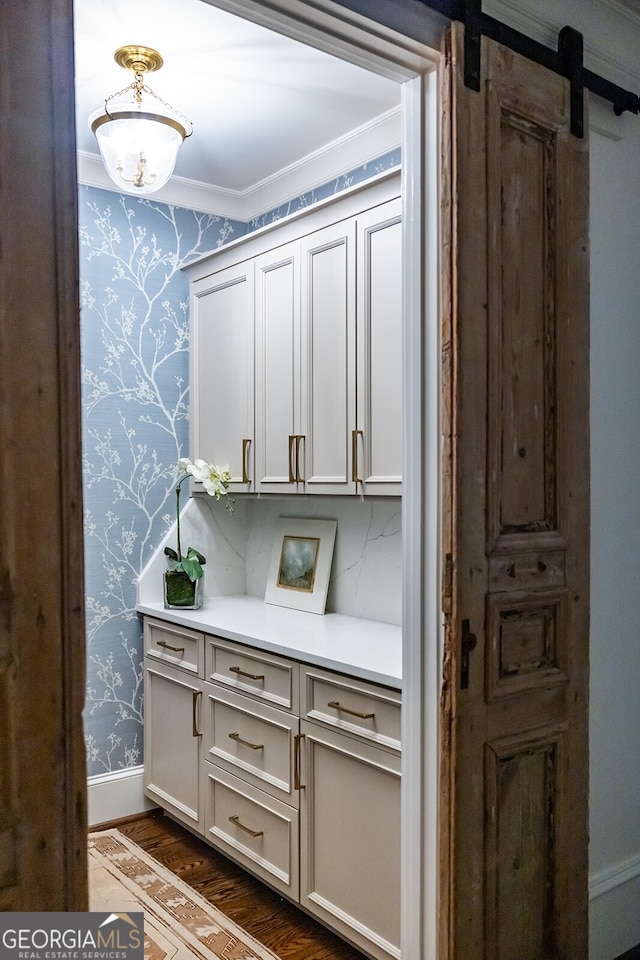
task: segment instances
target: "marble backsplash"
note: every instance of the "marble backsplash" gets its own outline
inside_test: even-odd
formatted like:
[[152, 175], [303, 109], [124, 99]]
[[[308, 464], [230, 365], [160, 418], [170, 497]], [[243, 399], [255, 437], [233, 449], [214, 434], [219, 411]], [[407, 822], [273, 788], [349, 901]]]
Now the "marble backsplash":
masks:
[[[223, 501], [218, 502], [205, 495], [190, 498], [181, 516], [181, 537], [183, 550], [192, 545], [206, 556], [205, 579], [205, 596], [246, 594], [264, 598], [277, 520], [281, 517], [337, 520], [337, 531], [326, 610], [356, 617], [400, 624], [402, 591], [401, 504], [400, 499], [374, 500], [319, 497], [278, 499], [264, 498], [256, 499], [237, 497], [234, 514], [230, 515], [225, 509]], [[161, 602], [162, 573], [165, 568], [163, 551], [165, 544], [175, 546], [175, 528], [172, 528], [141, 575], [138, 586], [138, 598], [141, 603]]]

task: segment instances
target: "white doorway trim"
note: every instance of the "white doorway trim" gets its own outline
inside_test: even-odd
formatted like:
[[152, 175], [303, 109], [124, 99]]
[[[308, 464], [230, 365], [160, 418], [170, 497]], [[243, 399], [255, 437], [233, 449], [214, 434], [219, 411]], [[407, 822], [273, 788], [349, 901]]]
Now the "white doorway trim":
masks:
[[[402, 83], [403, 137], [403, 227], [404, 317], [404, 431], [405, 469], [403, 487], [403, 750], [402, 779], [402, 960], [437, 960], [438, 870], [439, 705], [441, 673], [440, 554], [440, 439], [439, 416], [440, 325], [439, 320], [439, 53], [329, 0], [204, 0], [212, 5]], [[380, 882], [384, 884], [384, 864], [380, 864]]]

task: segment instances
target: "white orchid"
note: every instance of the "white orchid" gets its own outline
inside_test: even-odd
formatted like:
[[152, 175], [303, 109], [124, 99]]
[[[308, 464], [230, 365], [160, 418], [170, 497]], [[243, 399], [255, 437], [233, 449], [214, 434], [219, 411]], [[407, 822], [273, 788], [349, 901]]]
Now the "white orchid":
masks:
[[176, 519], [177, 551], [165, 546], [164, 552], [168, 559], [170, 570], [178, 572], [183, 570], [193, 582], [203, 576], [202, 565], [206, 563], [206, 558], [191, 546], [185, 555], [182, 555], [180, 533], [180, 489], [183, 482], [191, 476], [197, 481], [202, 482], [207, 494], [218, 499], [226, 495], [226, 508], [229, 512], [233, 512], [235, 501], [228, 496], [228, 487], [231, 480], [228, 466], [222, 467], [208, 463], [200, 458], [192, 461], [188, 458], [181, 458], [178, 462], [178, 469], [182, 474], [176, 486]]
[[[222, 496], [227, 494], [227, 489], [231, 478], [227, 464], [223, 467], [212, 464], [200, 459], [192, 461], [188, 458], [180, 458], [179, 463], [179, 469], [185, 471], [185, 475], [191, 475], [196, 480], [203, 483], [204, 488], [209, 495], [218, 499]], [[231, 510], [233, 501], [228, 498], [226, 506]]]

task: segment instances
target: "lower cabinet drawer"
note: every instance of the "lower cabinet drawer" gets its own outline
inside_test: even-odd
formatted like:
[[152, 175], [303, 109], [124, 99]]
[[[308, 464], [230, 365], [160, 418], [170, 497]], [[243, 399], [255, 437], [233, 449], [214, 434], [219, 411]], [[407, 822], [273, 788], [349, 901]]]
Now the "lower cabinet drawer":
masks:
[[145, 656], [160, 662], [164, 662], [197, 676], [201, 676], [204, 663], [203, 634], [162, 621], [145, 618], [144, 635]]
[[205, 684], [202, 718], [205, 759], [234, 774], [292, 806], [299, 807], [299, 793], [295, 785], [296, 744], [299, 722], [297, 717], [212, 684]]
[[353, 735], [359, 738], [399, 752], [401, 748], [401, 694], [397, 691], [375, 685], [352, 678], [343, 677], [318, 669], [309, 667], [304, 670], [302, 678], [302, 715], [308, 719]]
[[207, 763], [208, 768], [205, 790], [205, 836], [212, 844], [287, 896], [297, 900], [299, 892], [299, 823], [297, 810], [215, 766]]

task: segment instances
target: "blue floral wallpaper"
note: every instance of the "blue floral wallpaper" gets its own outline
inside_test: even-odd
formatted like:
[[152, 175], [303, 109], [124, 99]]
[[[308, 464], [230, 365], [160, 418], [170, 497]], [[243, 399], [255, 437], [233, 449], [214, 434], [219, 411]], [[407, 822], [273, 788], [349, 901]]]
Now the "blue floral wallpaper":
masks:
[[188, 282], [180, 269], [189, 262], [250, 231], [399, 164], [400, 152], [395, 151], [253, 220], [250, 224], [85, 186], [79, 188], [79, 245], [80, 250], [87, 653], [87, 684], [85, 726], [88, 772], [92, 776], [142, 764], [143, 651], [140, 621], [135, 611], [137, 578], [174, 519], [174, 492], [178, 457], [188, 455]]

